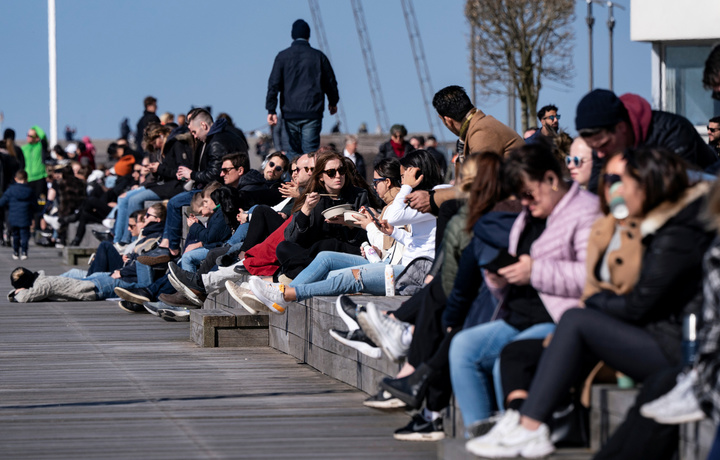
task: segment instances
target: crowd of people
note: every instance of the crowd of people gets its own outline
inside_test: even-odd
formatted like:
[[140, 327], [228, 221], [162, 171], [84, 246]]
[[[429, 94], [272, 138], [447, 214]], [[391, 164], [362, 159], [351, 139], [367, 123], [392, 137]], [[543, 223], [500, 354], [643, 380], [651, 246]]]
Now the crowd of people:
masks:
[[[483, 457], [543, 457], [560, 445], [586, 444], [587, 385], [605, 379], [628, 379], [643, 385], [625, 420], [594, 458], [673, 458], [679, 446], [678, 424], [710, 417], [719, 423], [718, 334], [720, 186], [714, 180], [720, 165], [717, 147], [718, 118], [710, 119], [708, 146], [689, 121], [678, 115], [654, 110], [640, 96], [595, 89], [579, 100], [575, 115], [576, 139], [561, 130], [559, 109], [550, 103], [537, 112], [541, 128], [524, 137], [474, 106], [461, 86], [448, 86], [435, 93], [432, 104], [448, 130], [459, 137], [452, 161], [436, 148], [434, 138], [408, 137], [405, 126], [394, 125], [374, 160], [371, 179], [354, 136], [349, 136], [342, 151], [320, 143], [319, 133], [326, 95], [333, 114], [338, 102], [337, 84], [327, 57], [307, 44], [310, 28], [301, 19], [292, 26], [293, 46], [278, 54], [268, 83], [268, 124], [278, 125], [277, 94], [292, 149], [268, 153], [260, 170], [251, 170], [246, 138], [226, 114], [214, 118], [208, 110], [196, 107], [183, 116], [181, 124], [154, 115], [158, 102], [149, 96], [138, 130], [143, 140], [134, 150], [121, 138], [109, 148], [115, 166], [95, 168], [93, 156], [50, 159], [41, 128], [30, 128], [27, 144], [18, 150], [8, 132], [0, 157], [3, 166], [1, 207], [7, 205], [15, 258], [26, 259], [31, 230], [53, 229], [46, 239], [63, 246], [71, 222], [79, 222], [71, 245], [81, 244], [87, 223], [103, 222], [108, 230], [94, 232], [101, 241], [87, 270], [73, 269], [57, 277], [19, 267], [11, 273], [14, 301], [120, 299], [119, 308], [132, 313], [148, 312], [171, 321], [183, 321], [210, 296], [226, 291], [250, 313], [285, 314], [295, 302], [318, 296], [336, 296], [337, 313], [348, 328], [328, 331], [335, 340], [375, 359], [384, 355], [403, 364], [396, 377], [384, 379], [365, 405], [379, 409], [409, 408], [416, 411], [407, 425], [396, 430], [393, 437], [413, 442], [443, 439], [442, 413], [454, 394], [464, 422], [468, 451]], [[720, 45], [708, 57], [703, 83], [717, 95], [720, 90]], [[394, 292], [408, 296], [398, 309], [386, 313], [358, 293], [380, 296]], [[688, 325], [697, 324], [697, 354], [685, 343], [696, 336]], [[716, 444], [710, 458], [720, 458]]]

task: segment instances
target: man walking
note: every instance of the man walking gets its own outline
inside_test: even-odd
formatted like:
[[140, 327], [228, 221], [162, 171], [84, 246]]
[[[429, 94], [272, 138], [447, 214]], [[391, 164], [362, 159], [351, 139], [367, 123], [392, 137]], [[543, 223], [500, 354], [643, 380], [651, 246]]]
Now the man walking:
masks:
[[290, 47], [280, 52], [276, 57], [268, 82], [268, 90], [266, 99], [267, 119], [270, 126], [276, 125], [278, 121], [276, 109], [280, 92], [280, 107], [289, 137], [290, 150], [287, 155], [290, 160], [297, 156], [319, 149], [325, 94], [328, 99], [328, 108], [331, 115], [336, 114], [339, 98], [337, 84], [331, 64], [324, 53], [309, 46], [310, 27], [304, 20], [299, 19], [293, 23], [291, 35], [294, 41]]

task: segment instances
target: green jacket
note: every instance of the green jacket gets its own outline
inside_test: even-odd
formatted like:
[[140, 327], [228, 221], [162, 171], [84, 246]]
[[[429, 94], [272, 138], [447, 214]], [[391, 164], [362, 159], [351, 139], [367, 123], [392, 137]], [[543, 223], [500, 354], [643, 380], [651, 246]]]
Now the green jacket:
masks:
[[444, 258], [441, 270], [442, 284], [446, 297], [449, 297], [453, 287], [458, 268], [460, 257], [462, 252], [471, 241], [472, 235], [465, 230], [469, 211], [468, 205], [466, 202], [460, 209], [456, 215], [451, 218], [447, 225], [443, 239], [443, 243]]
[[46, 138], [46, 134], [41, 128], [36, 125], [31, 128], [39, 135], [39, 141], [33, 144], [26, 144], [21, 147], [25, 163], [25, 170], [28, 175], [28, 182], [39, 180], [47, 177], [43, 156], [43, 145], [42, 140]]

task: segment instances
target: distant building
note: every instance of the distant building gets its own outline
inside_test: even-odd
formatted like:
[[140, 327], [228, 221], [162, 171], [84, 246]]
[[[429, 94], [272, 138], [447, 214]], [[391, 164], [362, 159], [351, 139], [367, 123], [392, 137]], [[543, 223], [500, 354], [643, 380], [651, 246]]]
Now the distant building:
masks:
[[[633, 41], [648, 42], [652, 44], [652, 108], [679, 114], [689, 119], [702, 135], [707, 135], [706, 128], [709, 119], [720, 114], [720, 102], [711, 99], [709, 91], [704, 89], [701, 82], [704, 63], [712, 47], [720, 41], [720, 2], [716, 0], [694, 0], [690, 2], [684, 2], [680, 0], [631, 0], [631, 37]], [[630, 73], [633, 69], [618, 69]]]

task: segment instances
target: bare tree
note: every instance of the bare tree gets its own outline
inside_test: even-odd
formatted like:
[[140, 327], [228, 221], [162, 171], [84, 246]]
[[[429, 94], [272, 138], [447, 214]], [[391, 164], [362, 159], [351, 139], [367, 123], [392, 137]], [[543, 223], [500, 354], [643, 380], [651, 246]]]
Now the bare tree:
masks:
[[465, 13], [475, 34], [470, 38], [471, 54], [471, 69], [476, 77], [473, 86], [478, 85], [480, 95], [508, 95], [509, 88], [514, 87], [521, 103], [521, 119], [523, 131], [527, 129], [530, 121], [536, 116], [539, 92], [545, 79], [569, 86], [573, 75], [572, 53], [574, 9], [576, 3], [572, 0], [467, 0]]

